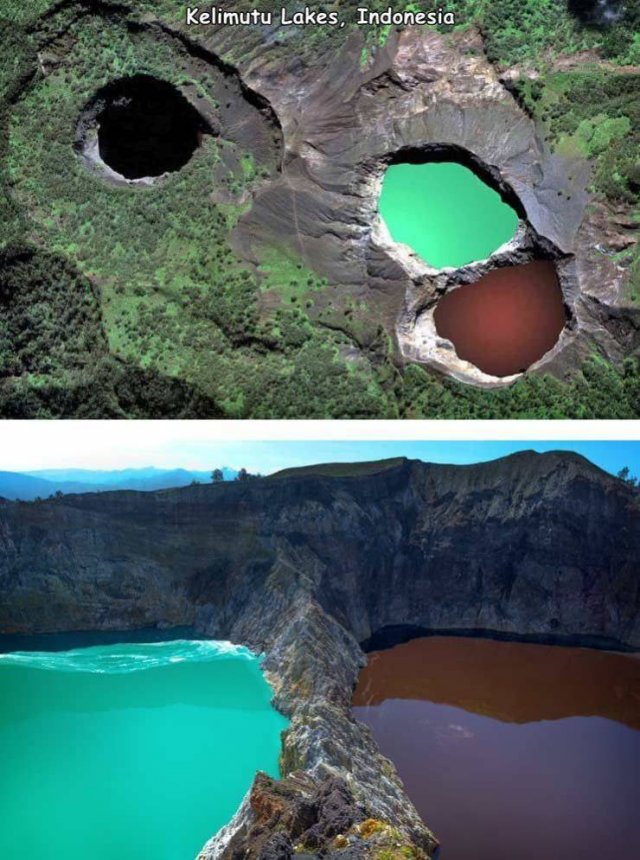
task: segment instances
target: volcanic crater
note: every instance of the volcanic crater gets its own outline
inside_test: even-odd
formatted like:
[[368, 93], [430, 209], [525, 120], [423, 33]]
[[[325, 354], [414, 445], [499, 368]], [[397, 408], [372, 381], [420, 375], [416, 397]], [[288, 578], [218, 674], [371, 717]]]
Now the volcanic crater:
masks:
[[[359, 67], [355, 45], [350, 42], [330, 65], [306, 76], [291, 68], [274, 80], [267, 49], [243, 69], [245, 79], [271, 102], [283, 125], [285, 154], [282, 174], [265, 185], [235, 231], [235, 243], [247, 258], [259, 262], [265, 245], [284, 245], [334, 286], [330, 296], [316, 295], [309, 315], [322, 323], [352, 331], [339, 320], [342, 312], [359, 325], [357, 346], [374, 349], [372, 320], [395, 333], [398, 362], [419, 362], [434, 371], [478, 387], [493, 388], [511, 385], [523, 372], [550, 373], [567, 380], [595, 350], [615, 363], [640, 347], [638, 312], [624, 296], [625, 273], [612, 254], [594, 254], [594, 209], [588, 207], [591, 166], [583, 157], [553, 153], [508, 87], [482, 55], [472, 33], [445, 36], [413, 28], [392, 35], [367, 68]], [[487, 257], [455, 268], [435, 268], [413, 251], [393, 239], [379, 212], [384, 175], [391, 164], [449, 161], [469, 168], [517, 212], [519, 224], [514, 237]], [[433, 317], [438, 301], [459, 286], [478, 282], [495, 270], [513, 267], [512, 282], [520, 281], [524, 265], [543, 263], [530, 271], [541, 273], [554, 265], [559, 290], [550, 295], [543, 282], [533, 304], [540, 309], [533, 326], [554, 333], [497, 369], [489, 362], [473, 363], [437, 330]], [[220, 33], [213, 31], [207, 36], [207, 46], [224, 48]], [[500, 342], [519, 332], [494, 332], [495, 349], [505, 351]], [[531, 322], [532, 306], [516, 321], [520, 327]], [[461, 229], [472, 229], [460, 212]]]
[[229, 174], [241, 172], [240, 153], [246, 153], [265, 175], [278, 175], [282, 158], [283, 135], [279, 120], [268, 101], [245, 84], [236, 69], [222, 61], [217, 55], [175, 33], [138, 25], [133, 30], [162, 40], [163, 44], [173, 49], [176, 67], [182, 69], [182, 75], [168, 80], [143, 72], [110, 81], [96, 92], [80, 113], [76, 126], [74, 148], [88, 169], [115, 185], [149, 186], [186, 167], [208, 136], [215, 137], [221, 145], [220, 158], [212, 161], [211, 169], [220, 181], [220, 202], [239, 202], [222, 189]]
[[96, 116], [100, 156], [107, 165], [127, 179], [138, 179], [177, 171], [187, 163], [199, 144], [201, 135], [211, 129], [195, 109], [176, 88], [166, 82], [142, 74], [112, 83], [99, 94], [98, 100], [103, 107]]
[[[572, 316], [553, 257], [561, 258], [558, 249], [552, 249], [531, 228], [522, 202], [501, 176], [468, 150], [438, 144], [411, 148], [395, 153], [380, 169], [379, 211], [374, 229], [377, 241], [417, 278], [436, 277], [439, 287], [420, 310], [415, 320], [422, 351], [437, 368], [467, 382], [498, 386], [510, 383], [554, 349]], [[405, 170], [400, 181], [390, 190], [393, 168]], [[435, 174], [420, 176], [419, 169], [427, 167], [442, 169], [441, 179]]]
[[202, 140], [203, 134], [211, 134], [213, 130], [209, 123], [176, 87], [166, 81], [142, 74], [111, 82], [101, 89], [83, 112], [78, 123], [76, 149], [88, 164], [114, 182], [150, 183], [154, 179], [180, 170], [189, 162]]

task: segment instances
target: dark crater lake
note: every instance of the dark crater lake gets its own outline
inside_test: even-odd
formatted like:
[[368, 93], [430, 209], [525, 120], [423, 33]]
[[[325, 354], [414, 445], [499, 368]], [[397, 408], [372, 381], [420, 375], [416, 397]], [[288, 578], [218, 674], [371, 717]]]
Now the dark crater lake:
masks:
[[[222, 641], [179, 641], [97, 645], [69, 650], [23, 651], [0, 654], [0, 853], [1, 860], [21, 860], [28, 856], [45, 860], [192, 860], [211, 836], [231, 819], [259, 769], [277, 777], [281, 733], [288, 722], [271, 707], [272, 692], [261, 672], [259, 659], [244, 648]], [[50, 643], [56, 649], [65, 637], [57, 637]]]
[[498, 377], [505, 377], [522, 372], [544, 356], [556, 344], [567, 321], [563, 297], [554, 264], [549, 261], [536, 261], [528, 264], [495, 269], [474, 283], [466, 284], [450, 291], [441, 299], [434, 311], [434, 321], [438, 334], [452, 342], [459, 357], [473, 364], [486, 373]]
[[439, 860], [566, 860], [591, 856], [635, 860], [640, 856], [640, 657], [585, 649], [452, 637], [423, 638], [369, 655], [369, 663], [361, 673], [354, 697], [354, 715], [370, 727], [383, 753], [393, 761], [415, 806], [441, 842]]
[[198, 112], [178, 90], [167, 82], [145, 75], [138, 75], [111, 83], [100, 92], [97, 102], [100, 106], [97, 115], [99, 151], [103, 161], [116, 172], [128, 179], [159, 176], [165, 173], [178, 171], [187, 164], [201, 141], [201, 135], [207, 131], [206, 124]]

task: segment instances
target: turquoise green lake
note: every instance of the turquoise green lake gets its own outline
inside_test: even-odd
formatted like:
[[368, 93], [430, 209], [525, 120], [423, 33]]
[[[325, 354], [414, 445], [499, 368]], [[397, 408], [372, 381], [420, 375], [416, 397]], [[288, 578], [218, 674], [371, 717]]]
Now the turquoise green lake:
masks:
[[503, 244], [513, 239], [518, 225], [518, 217], [515, 211], [501, 199], [500, 195], [481, 180], [469, 169], [460, 164], [452, 162], [433, 162], [424, 164], [403, 163], [392, 165], [386, 170], [379, 206], [380, 212], [394, 240], [410, 247], [434, 268], [456, 267], [487, 258]]
[[4, 860], [23, 860], [27, 857], [45, 860], [192, 860], [209, 837], [230, 820], [259, 769], [277, 777], [281, 733], [288, 723], [269, 703], [273, 693], [260, 671], [260, 660], [244, 648], [221, 642], [180, 641], [102, 646], [65, 651], [0, 654], [0, 857]]

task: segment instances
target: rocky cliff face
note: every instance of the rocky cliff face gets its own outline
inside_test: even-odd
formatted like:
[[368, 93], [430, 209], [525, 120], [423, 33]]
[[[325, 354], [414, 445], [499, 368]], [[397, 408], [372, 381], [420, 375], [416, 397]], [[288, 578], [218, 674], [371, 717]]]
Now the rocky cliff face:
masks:
[[194, 624], [206, 635], [231, 639], [267, 653], [265, 668], [274, 687], [276, 705], [293, 719], [283, 743], [283, 782], [257, 781], [235, 820], [204, 849], [201, 857], [288, 857], [295, 848], [313, 855], [321, 849], [342, 857], [379, 856], [392, 849], [399, 856], [429, 856], [437, 843], [409, 802], [391, 763], [381, 757], [367, 729], [350, 718], [350, 698], [364, 655], [360, 642], [426, 630], [492, 631], [506, 635], [640, 649], [640, 494], [576, 455], [523, 453], [491, 463], [458, 467], [403, 461], [377, 464], [346, 477], [331, 477], [331, 467], [241, 483], [198, 486], [154, 493], [121, 492], [67, 497], [36, 503], [0, 503], [0, 633], [134, 628]]
[[211, 635], [226, 636], [239, 631], [263, 648], [268, 642], [259, 627], [266, 599], [275, 612], [286, 612], [302, 597], [312, 599], [360, 642], [389, 625], [419, 625], [430, 629], [477, 628], [528, 635], [592, 636], [640, 647], [637, 580], [640, 543], [638, 496], [633, 490], [576, 455], [523, 453], [491, 463], [457, 467], [403, 461], [374, 465], [370, 474], [334, 478], [312, 470], [243, 483], [204, 485], [154, 493], [125, 492], [71, 496], [37, 503], [2, 503], [0, 510], [0, 629], [8, 633], [194, 623]]

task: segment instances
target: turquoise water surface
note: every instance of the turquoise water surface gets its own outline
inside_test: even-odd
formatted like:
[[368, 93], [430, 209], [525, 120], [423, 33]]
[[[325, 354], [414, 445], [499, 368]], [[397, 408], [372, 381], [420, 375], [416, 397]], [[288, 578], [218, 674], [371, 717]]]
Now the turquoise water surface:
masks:
[[513, 239], [518, 225], [518, 216], [510, 206], [503, 202], [499, 194], [487, 185], [469, 169], [456, 162], [432, 162], [423, 164], [400, 163], [390, 166], [386, 172], [379, 204], [380, 212], [393, 239], [397, 242], [408, 245], [434, 268], [456, 267], [487, 258], [503, 244]]
[[182, 641], [101, 646], [63, 651], [0, 654], [0, 859], [85, 860], [192, 860], [208, 838], [232, 817], [259, 768], [277, 777], [280, 734], [288, 722], [270, 706], [272, 692], [261, 672], [259, 659], [244, 648], [223, 642]]

